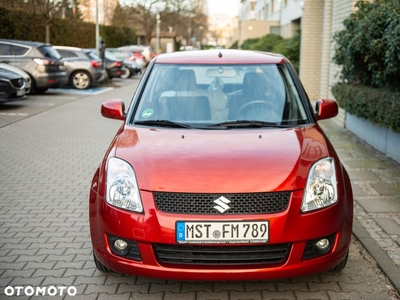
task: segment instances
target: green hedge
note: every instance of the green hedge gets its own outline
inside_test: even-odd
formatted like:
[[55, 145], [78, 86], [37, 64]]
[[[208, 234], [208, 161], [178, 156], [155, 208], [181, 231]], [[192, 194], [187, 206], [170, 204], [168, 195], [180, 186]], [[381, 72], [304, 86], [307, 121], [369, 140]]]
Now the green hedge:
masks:
[[391, 89], [380, 89], [368, 87], [361, 85], [338, 83], [332, 87], [332, 92], [340, 106], [350, 113], [360, 118], [366, 119], [380, 126], [388, 128], [395, 132], [400, 132], [400, 91]]
[[284, 39], [280, 36], [275, 34], [268, 34], [260, 38], [254, 38], [245, 40], [241, 45], [241, 49], [250, 50], [257, 50], [261, 51], [279, 53], [283, 55], [288, 58], [295, 68], [297, 72], [299, 72], [300, 48], [301, 33], [299, 30], [298, 33], [294, 36], [292, 38]]
[[[10, 10], [0, 6], [0, 38], [9, 39], [27, 40], [34, 41], [45, 42], [46, 26], [46, 19], [40, 15], [33, 15], [23, 11], [17, 10]], [[61, 19], [52, 19], [50, 26], [50, 43], [54, 45], [60, 45], [73, 46], [85, 48], [95, 48], [95, 24], [79, 20]], [[106, 47], [117, 47], [129, 44], [135, 44], [137, 40], [134, 28], [99, 25], [100, 36], [106, 40]]]
[[343, 22], [344, 29], [334, 34], [335, 48], [334, 62], [342, 67], [341, 72], [341, 79], [359, 83], [368, 86], [379, 88], [390, 87], [395, 88], [399, 86], [400, 70], [400, 0], [375, 0], [373, 1], [357, 1], [354, 12]]

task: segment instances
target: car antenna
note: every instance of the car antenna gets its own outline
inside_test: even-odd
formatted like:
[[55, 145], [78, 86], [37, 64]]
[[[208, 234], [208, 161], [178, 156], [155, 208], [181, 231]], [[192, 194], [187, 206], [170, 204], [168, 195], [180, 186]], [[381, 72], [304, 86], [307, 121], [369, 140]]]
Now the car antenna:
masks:
[[219, 58], [222, 58], [223, 54], [222, 56], [221, 50], [221, 46], [220, 46], [218, 41], [218, 37], [216, 37], [216, 42], [218, 49], [219, 52], [218, 55]]

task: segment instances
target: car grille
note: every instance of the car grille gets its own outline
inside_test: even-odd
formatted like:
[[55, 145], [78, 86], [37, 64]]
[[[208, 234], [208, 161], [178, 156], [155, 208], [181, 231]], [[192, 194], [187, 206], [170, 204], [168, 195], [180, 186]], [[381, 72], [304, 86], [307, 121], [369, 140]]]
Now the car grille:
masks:
[[266, 245], [259, 245], [255, 246], [251, 245], [245, 246], [202, 246], [180, 245], [176, 245], [154, 244], [154, 248], [158, 261], [162, 263], [174, 264], [197, 265], [240, 265], [263, 264], [275, 264], [285, 262], [291, 247], [291, 243], [284, 243], [286, 244]]
[[[179, 214], [193, 214], [212, 215], [224, 213], [225, 214], [264, 214], [282, 212], [288, 207], [291, 194], [290, 192], [253, 193], [239, 194], [200, 194], [178, 193], [154, 192], [153, 194], [157, 208], [163, 212]], [[223, 208], [218, 210], [218, 202], [214, 202], [222, 196], [230, 201], [227, 205], [230, 209]]]

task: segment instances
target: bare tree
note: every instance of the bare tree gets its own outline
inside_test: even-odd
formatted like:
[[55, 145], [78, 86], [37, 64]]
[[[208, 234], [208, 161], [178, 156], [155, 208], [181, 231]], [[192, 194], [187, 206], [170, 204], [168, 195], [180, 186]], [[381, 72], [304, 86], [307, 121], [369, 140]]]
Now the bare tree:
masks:
[[[154, 34], [157, 21], [157, 13], [160, 17], [161, 25], [161, 30], [165, 32], [172, 30], [183, 38], [187, 36], [188, 28], [207, 28], [207, 16], [205, 12], [206, 6], [206, 0], [132, 0], [124, 6], [119, 6], [114, 13], [113, 25], [124, 26], [130, 26], [136, 28], [137, 32], [143, 34], [146, 43], [149, 44]], [[191, 31], [197, 35], [202, 34], [201, 30]]]

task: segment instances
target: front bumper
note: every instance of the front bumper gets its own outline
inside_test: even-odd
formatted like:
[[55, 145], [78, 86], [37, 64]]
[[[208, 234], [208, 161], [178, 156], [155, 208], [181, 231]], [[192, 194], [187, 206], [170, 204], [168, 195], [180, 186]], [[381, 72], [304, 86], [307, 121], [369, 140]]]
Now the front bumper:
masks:
[[[303, 191], [293, 192], [290, 201], [289, 208], [282, 212], [270, 214], [217, 216], [203, 215], [189, 215], [164, 213], [157, 210], [154, 204], [152, 192], [141, 192], [142, 199], [145, 210], [144, 214], [132, 213], [109, 206], [95, 191], [91, 189], [90, 200], [90, 216], [91, 234], [94, 253], [99, 261], [111, 269], [118, 272], [144, 276], [186, 280], [250, 280], [283, 278], [307, 275], [329, 270], [339, 264], [347, 255], [351, 237], [352, 217], [352, 212], [345, 208], [346, 200], [342, 199], [330, 207], [314, 212], [306, 214], [299, 214]], [[240, 221], [268, 220], [270, 225], [270, 233], [268, 243], [256, 245], [289, 245], [287, 254], [284, 259], [278, 262], [268, 263], [242, 264], [223, 264], [199, 265], [188, 263], [163, 262], [155, 250], [158, 245], [178, 247], [175, 234], [175, 221], [218, 221]], [[136, 244], [140, 259], [127, 258], [116, 254], [110, 244], [110, 236], [118, 237], [132, 241]], [[329, 236], [333, 236], [333, 246], [328, 253], [310, 258], [304, 258], [307, 242]], [[214, 246], [244, 246], [234, 244], [224, 245], [214, 244]], [[203, 244], [198, 246], [213, 246]]]

